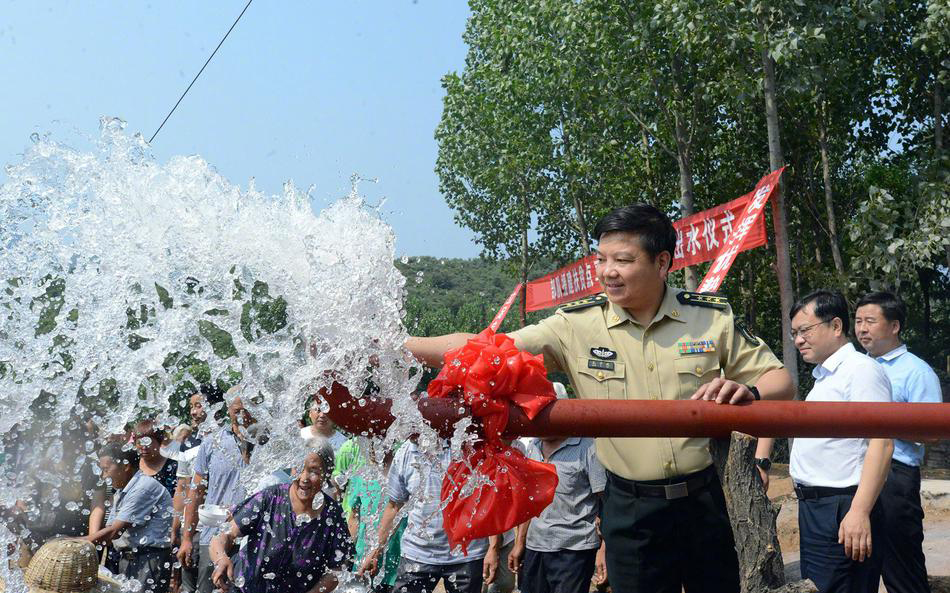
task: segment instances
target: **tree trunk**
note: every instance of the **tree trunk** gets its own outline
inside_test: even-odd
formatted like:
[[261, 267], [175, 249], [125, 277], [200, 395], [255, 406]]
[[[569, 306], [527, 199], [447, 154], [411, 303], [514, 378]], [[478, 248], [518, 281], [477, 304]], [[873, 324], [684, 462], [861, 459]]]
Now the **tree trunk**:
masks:
[[757, 304], [755, 294], [755, 275], [750, 271], [748, 274], [748, 296], [744, 304], [747, 325], [752, 328], [757, 327], [756, 321], [757, 315]]
[[[677, 116], [675, 120], [675, 131], [677, 150], [677, 162], [679, 170], [679, 182], [681, 195], [680, 204], [681, 215], [685, 217], [695, 213], [694, 188], [691, 166], [691, 158], [689, 151], [688, 134], [681, 118]], [[699, 282], [695, 266], [684, 267], [684, 273], [686, 289], [690, 291], [695, 291]]]
[[749, 435], [734, 432], [731, 439], [714, 439], [711, 443], [711, 450], [718, 473], [723, 484], [727, 507], [731, 522], [739, 561], [741, 588], [742, 593], [757, 593], [780, 587], [786, 584], [783, 559], [777, 533], [776, 520], [781, 506], [772, 503], [765, 492], [753, 462], [757, 440]]
[[[794, 300], [789, 252], [788, 228], [784, 195], [784, 181], [780, 181], [779, 185], [772, 201], [772, 210], [776, 249], [776, 270], [780, 293], [782, 333], [782, 356], [784, 365], [788, 370], [797, 389], [798, 381], [798, 365], [797, 352], [789, 335], [791, 327], [788, 315]], [[784, 164], [780, 135], [776, 96], [775, 63], [769, 55], [765, 17], [763, 13], [758, 18], [758, 26], [766, 41], [761, 50], [761, 57], [764, 73], [764, 87], [770, 166], [772, 170], [780, 169]]]
[[[528, 273], [528, 225], [526, 224], [522, 227], [521, 240], [521, 261], [520, 268], [521, 284], [519, 314], [520, 327], [526, 326], [526, 297]], [[524, 200], [526, 208], [527, 206], [527, 200]]]
[[580, 239], [582, 251], [582, 258], [591, 254], [591, 249], [590, 245], [589, 232], [587, 226], [583, 203], [576, 193], [573, 197], [573, 202], [575, 210], [576, 222]]
[[836, 220], [833, 205], [833, 198], [828, 150], [827, 133], [824, 121], [820, 122], [819, 136], [820, 150], [822, 163], [825, 203], [826, 210], [828, 221], [829, 237], [835, 268], [839, 275], [844, 279], [845, 273], [843, 261], [839, 247]]
[[641, 128], [641, 143], [645, 164], [645, 169], [647, 180], [647, 188], [654, 199], [658, 198], [658, 192], [653, 183], [653, 179], [652, 162], [651, 164], [649, 141], [646, 131]]
[[573, 160], [570, 139], [565, 125], [566, 117], [562, 111], [561, 126], [562, 138], [566, 160], [564, 166], [565, 174], [568, 179], [567, 185], [575, 212], [575, 222], [574, 226], [578, 233], [582, 250], [582, 257], [586, 257], [591, 253], [589, 236], [583, 202], [578, 195], [570, 174], [566, 172], [570, 164]]
[[[938, 159], [941, 157], [943, 149], [943, 127], [942, 104], [943, 100], [942, 85], [939, 76], [935, 75], [934, 86], [934, 143], [936, 156]], [[939, 73], [941, 69], [937, 68], [934, 73]]]
[[918, 279], [920, 284], [924, 308], [923, 331], [925, 339], [928, 340], [931, 338], [931, 323], [932, 315], [930, 294], [933, 277], [937, 274], [934, 270], [926, 268], [917, 268]]
[[767, 593], [817, 593], [818, 589], [813, 582], [807, 579], [803, 579], [785, 585], [779, 588], [771, 590]]

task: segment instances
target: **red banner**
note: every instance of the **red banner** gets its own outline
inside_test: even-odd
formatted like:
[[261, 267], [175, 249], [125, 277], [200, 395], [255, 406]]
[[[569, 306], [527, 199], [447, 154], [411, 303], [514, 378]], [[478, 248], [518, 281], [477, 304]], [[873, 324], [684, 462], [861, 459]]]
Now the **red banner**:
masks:
[[[671, 271], [716, 259], [715, 263], [699, 288], [700, 292], [717, 290], [737, 253], [767, 244], [767, 236], [762, 208], [769, 198], [783, 169], [767, 175], [760, 180], [753, 191], [734, 200], [678, 220], [673, 223], [677, 238]], [[529, 282], [526, 288], [527, 312], [552, 307], [603, 291], [596, 277], [596, 255], [591, 255], [568, 265], [550, 274]], [[733, 239], [734, 231], [742, 234]], [[720, 255], [728, 256], [728, 264]]]
[[499, 327], [500, 327], [521, 290], [522, 285], [520, 282], [515, 288], [499, 310], [489, 326], [490, 329], [494, 332], [498, 332]]
[[757, 225], [764, 226], [764, 207], [778, 186], [778, 181], [785, 167], [766, 175], [759, 181], [754, 191], [742, 197], [749, 198], [735, 231], [731, 233], [718, 252], [704, 279], [697, 288], [697, 292], [714, 292], [718, 290], [738, 253], [751, 247], [746, 243], [752, 239], [752, 229]]
[[[752, 192], [734, 200], [680, 219], [673, 223], [677, 238], [671, 271], [712, 260], [726, 242], [745, 209], [754, 192]], [[763, 218], [751, 227], [747, 242], [742, 249], [751, 249], [767, 244], [767, 235]]]
[[598, 293], [603, 290], [596, 278], [596, 256], [591, 255], [562, 268], [552, 273], [528, 283], [526, 289], [527, 311], [534, 311], [554, 306]]

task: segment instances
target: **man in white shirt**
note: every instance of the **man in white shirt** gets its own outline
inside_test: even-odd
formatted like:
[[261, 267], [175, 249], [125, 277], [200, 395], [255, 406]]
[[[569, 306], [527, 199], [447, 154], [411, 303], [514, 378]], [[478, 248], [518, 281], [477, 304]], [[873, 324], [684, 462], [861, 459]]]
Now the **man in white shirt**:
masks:
[[[813, 580], [820, 592], [877, 592], [880, 580], [883, 554], [874, 547], [882, 533], [883, 508], [878, 499], [887, 475], [894, 446], [891, 439], [841, 438], [796, 438], [792, 445], [790, 470], [799, 502], [802, 577]], [[849, 318], [847, 302], [839, 292], [817, 291], [801, 299], [790, 311], [792, 339], [805, 361], [816, 365], [812, 372], [816, 381], [806, 401], [887, 402], [892, 400], [890, 381], [879, 363], [855, 350], [849, 339]]]

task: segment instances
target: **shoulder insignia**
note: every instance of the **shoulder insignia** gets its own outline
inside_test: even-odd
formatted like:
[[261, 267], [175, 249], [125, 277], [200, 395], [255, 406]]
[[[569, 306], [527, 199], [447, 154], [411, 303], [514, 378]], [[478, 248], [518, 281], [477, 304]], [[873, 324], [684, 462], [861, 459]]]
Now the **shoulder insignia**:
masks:
[[560, 311], [569, 312], [574, 311], [595, 306], [600, 306], [607, 302], [607, 298], [605, 294], [601, 293], [567, 303], [560, 307]]
[[761, 342], [749, 329], [745, 323], [739, 318], [735, 316], [734, 321], [735, 327], [742, 337], [752, 346], [759, 346]]
[[692, 305], [722, 310], [726, 310], [729, 306], [728, 298], [716, 294], [691, 292], [684, 291], [677, 294], [677, 300], [684, 305]]

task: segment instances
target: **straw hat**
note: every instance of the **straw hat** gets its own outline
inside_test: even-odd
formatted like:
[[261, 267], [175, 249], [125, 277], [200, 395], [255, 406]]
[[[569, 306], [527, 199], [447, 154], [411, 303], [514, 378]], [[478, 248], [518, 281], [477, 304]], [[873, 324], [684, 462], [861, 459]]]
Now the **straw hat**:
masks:
[[109, 591], [120, 591], [121, 585], [116, 581], [99, 575], [98, 559], [94, 545], [88, 541], [77, 539], [54, 539], [42, 545], [33, 557], [24, 573], [24, 579], [31, 593], [85, 593]]

